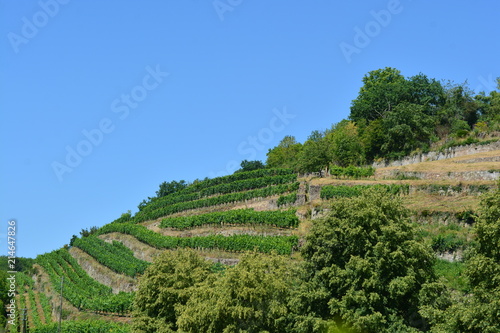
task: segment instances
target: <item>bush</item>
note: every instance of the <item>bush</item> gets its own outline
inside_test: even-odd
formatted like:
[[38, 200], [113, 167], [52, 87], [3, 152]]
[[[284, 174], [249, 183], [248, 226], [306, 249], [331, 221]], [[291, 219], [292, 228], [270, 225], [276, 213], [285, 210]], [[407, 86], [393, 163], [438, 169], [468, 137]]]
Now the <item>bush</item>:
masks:
[[464, 242], [463, 240], [458, 238], [455, 234], [447, 234], [445, 235], [439, 235], [433, 238], [432, 240], [432, 244], [431, 246], [434, 251], [441, 253], [448, 252], [452, 252], [464, 246]]

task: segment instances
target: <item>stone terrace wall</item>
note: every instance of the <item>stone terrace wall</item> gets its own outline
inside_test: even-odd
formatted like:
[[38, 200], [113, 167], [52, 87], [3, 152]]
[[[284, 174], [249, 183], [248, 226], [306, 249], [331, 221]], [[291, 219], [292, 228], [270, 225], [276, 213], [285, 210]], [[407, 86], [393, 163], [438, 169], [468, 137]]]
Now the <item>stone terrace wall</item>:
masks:
[[394, 161], [389, 161], [375, 162], [371, 165], [375, 168], [379, 168], [397, 166], [401, 166], [413, 164], [427, 161], [431, 161], [442, 160], [457, 157], [475, 154], [478, 153], [491, 151], [500, 149], [500, 140], [486, 145], [480, 145], [474, 144], [468, 145], [449, 148], [441, 152], [432, 152], [419, 154], [412, 156], [406, 157], [400, 160]]

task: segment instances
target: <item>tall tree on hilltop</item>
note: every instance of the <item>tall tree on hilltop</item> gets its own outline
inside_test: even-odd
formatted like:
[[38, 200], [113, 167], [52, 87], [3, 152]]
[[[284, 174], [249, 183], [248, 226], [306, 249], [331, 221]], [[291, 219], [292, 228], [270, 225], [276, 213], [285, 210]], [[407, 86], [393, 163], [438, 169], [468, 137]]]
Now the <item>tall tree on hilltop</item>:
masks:
[[296, 170], [297, 168], [297, 161], [299, 154], [303, 148], [302, 144], [297, 142], [294, 136], [285, 136], [276, 147], [268, 150], [266, 165], [271, 168], [290, 168]]
[[356, 122], [363, 120], [371, 121], [383, 117], [386, 112], [390, 111], [403, 100], [405, 100], [407, 88], [405, 78], [401, 75], [400, 71], [394, 68], [387, 67], [387, 68], [372, 71], [365, 75], [362, 80], [364, 84], [360, 89], [358, 97], [352, 101], [350, 119]]

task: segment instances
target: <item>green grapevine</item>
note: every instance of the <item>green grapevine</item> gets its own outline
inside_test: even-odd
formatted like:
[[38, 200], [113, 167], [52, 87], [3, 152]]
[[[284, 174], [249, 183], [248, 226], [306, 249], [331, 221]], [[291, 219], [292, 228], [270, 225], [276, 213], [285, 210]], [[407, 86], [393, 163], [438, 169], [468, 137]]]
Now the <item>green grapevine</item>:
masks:
[[251, 224], [267, 225], [279, 227], [294, 227], [298, 226], [299, 220], [294, 210], [282, 211], [261, 211], [257, 212], [252, 209], [240, 209], [221, 212], [216, 212], [192, 216], [174, 217], [166, 218], [162, 220], [160, 227], [165, 228], [187, 229], [204, 225], [214, 225], [231, 224], [238, 225]]

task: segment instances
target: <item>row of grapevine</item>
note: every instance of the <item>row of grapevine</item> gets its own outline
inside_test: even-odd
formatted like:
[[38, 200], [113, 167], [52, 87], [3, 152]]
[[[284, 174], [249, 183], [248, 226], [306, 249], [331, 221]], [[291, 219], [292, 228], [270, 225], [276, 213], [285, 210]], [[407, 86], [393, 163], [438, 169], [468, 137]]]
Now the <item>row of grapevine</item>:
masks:
[[134, 277], [138, 274], [142, 274], [149, 265], [149, 263], [134, 257], [132, 250], [131, 250], [120, 242], [114, 241], [112, 243], [108, 243], [92, 235], [90, 236], [75, 239], [73, 245], [79, 248], [91, 256], [97, 261], [103, 265], [118, 273]]
[[49, 323], [52, 322], [52, 307], [50, 303], [50, 300], [45, 293], [42, 292], [38, 293], [38, 294], [41, 306], [42, 306], [43, 311], [45, 319], [45, 323]]
[[252, 171], [244, 172], [240, 172], [225, 176], [208, 179], [192, 184], [185, 189], [179, 192], [184, 194], [188, 193], [198, 192], [203, 189], [215, 186], [222, 184], [248, 179], [277, 176], [284, 175], [291, 175], [296, 173], [291, 169], [273, 168], [271, 169], [261, 169]]
[[297, 200], [297, 192], [294, 192], [289, 194], [280, 196], [277, 201], [277, 206], [280, 207], [288, 204], [292, 204], [296, 202]]
[[28, 289], [30, 284], [32, 284], [32, 280], [28, 276], [21, 272], [17, 272], [15, 277], [16, 281], [16, 291], [18, 296], [16, 305], [18, 310], [14, 324], [9, 328], [14, 332], [21, 332], [23, 325], [23, 319], [29, 320], [27, 318], [23, 318], [23, 313], [22, 315], [21, 309], [26, 309], [27, 307], [26, 296], [27, 298], [26, 291], [26, 286]]
[[294, 248], [298, 243], [298, 236], [267, 236], [235, 235], [229, 236], [215, 235], [195, 237], [181, 237], [163, 236], [140, 225], [125, 223], [114, 223], [103, 226], [97, 233], [104, 234], [114, 232], [118, 232], [131, 235], [138, 239], [138, 240], [158, 249], [192, 248], [205, 249], [217, 249], [236, 252], [254, 250], [265, 253], [275, 251], [280, 254], [290, 254]]
[[253, 178], [236, 181], [229, 183], [225, 183], [202, 189], [197, 192], [184, 193], [184, 191], [177, 192], [163, 197], [154, 199], [144, 207], [140, 211], [151, 211], [167, 205], [197, 200], [210, 196], [218, 194], [225, 194], [251, 190], [273, 185], [287, 184], [296, 181], [296, 175], [292, 174], [290, 175], [282, 175], [257, 178]]
[[[111, 322], [94, 320], [80, 320], [76, 321], [66, 321], [62, 322], [61, 329], [61, 333], [102, 333], [106, 332], [123, 333], [129, 333], [130, 329], [128, 325], [119, 324]], [[51, 333], [58, 332], [58, 323], [54, 323], [34, 328], [35, 329], [30, 329], [30, 333]]]
[[327, 199], [343, 197], [352, 197], [359, 196], [365, 190], [369, 188], [381, 189], [395, 195], [400, 194], [408, 194], [410, 188], [408, 184], [379, 184], [375, 185], [357, 185], [353, 186], [341, 185], [329, 185], [322, 187], [320, 194], [321, 199]]
[[172, 217], [163, 219], [160, 225], [163, 228], [169, 228], [184, 229], [208, 225], [235, 224], [239, 225], [246, 224], [251, 224], [267, 225], [279, 227], [297, 227], [299, 222], [294, 210], [282, 211], [255, 211], [252, 209], [240, 209], [221, 212], [216, 212], [192, 216]]
[[63, 249], [37, 256], [37, 263], [41, 265], [49, 276], [52, 284], [54, 288], [57, 292], [61, 292], [61, 277], [64, 277], [64, 283], [63, 296], [74, 306], [81, 310], [90, 310], [95, 312], [124, 314], [130, 312], [133, 298], [133, 293], [125, 293], [113, 294], [111, 288], [101, 284], [87, 275], [85, 271], [81, 268], [73, 257], [64, 249]]
[[33, 320], [32, 324], [35, 328], [42, 325], [42, 321], [38, 312], [37, 308], [37, 304], [35, 294], [32, 288], [28, 288], [28, 295], [31, 307], [28, 310], [31, 314]]
[[373, 176], [375, 173], [375, 169], [372, 167], [357, 167], [351, 166], [345, 167], [335, 166], [330, 167], [330, 176], [338, 178], [355, 178], [353, 179], [367, 178]]
[[[37, 298], [34, 288], [34, 281], [27, 275], [21, 272], [17, 272], [15, 276], [16, 280], [16, 289], [18, 302], [17, 305], [18, 310], [15, 322], [10, 327], [11, 331], [16, 332], [20, 332], [24, 323], [25, 319], [27, 327], [37, 327], [43, 325], [43, 324], [52, 322], [50, 305], [42, 302], [40, 296], [40, 302]], [[38, 305], [41, 305], [43, 312], [41, 313], [38, 312]], [[26, 318], [24, 318], [24, 313], [21, 309], [26, 309]]]
[[132, 221], [136, 223], [142, 222], [148, 220], [152, 220], [164, 216], [187, 210], [213, 206], [247, 200], [255, 198], [264, 197], [275, 195], [298, 190], [299, 182], [294, 183], [272, 186], [259, 189], [242, 192], [233, 193], [219, 196], [211, 197], [204, 199], [179, 203], [162, 207], [152, 211], [140, 211], [133, 217]]

